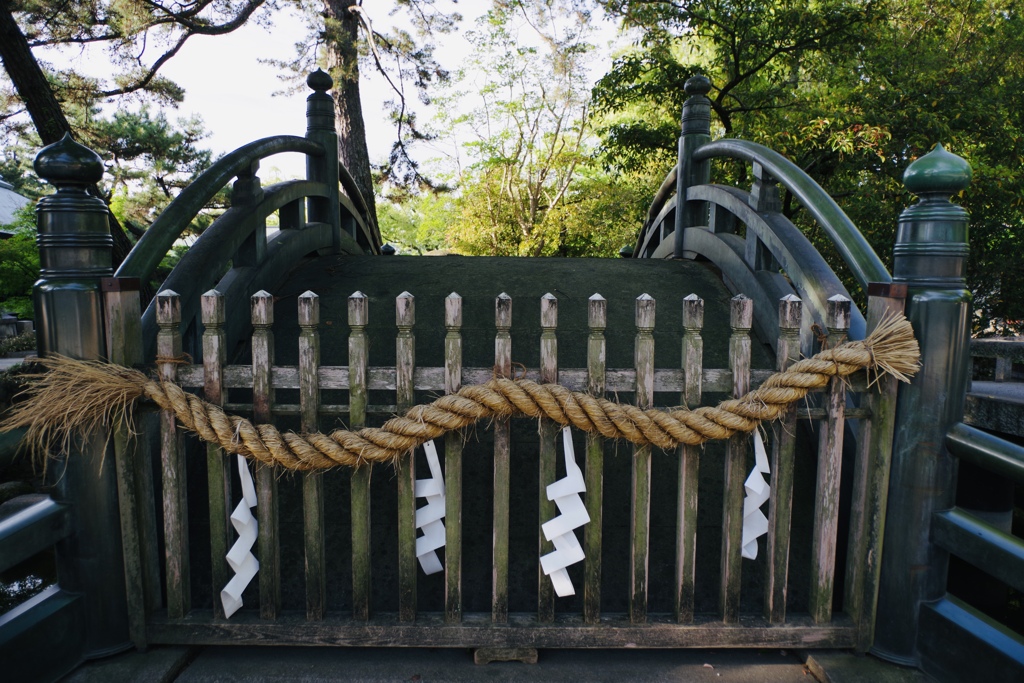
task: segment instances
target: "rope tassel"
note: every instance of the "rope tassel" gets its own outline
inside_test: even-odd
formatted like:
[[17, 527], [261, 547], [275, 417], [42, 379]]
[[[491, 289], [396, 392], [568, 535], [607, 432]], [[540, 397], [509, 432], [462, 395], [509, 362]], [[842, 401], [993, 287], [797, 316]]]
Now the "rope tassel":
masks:
[[483, 384], [466, 386], [429, 404], [416, 406], [380, 427], [306, 434], [282, 433], [270, 424], [255, 425], [189, 393], [173, 383], [152, 380], [139, 371], [103, 363], [52, 356], [39, 361], [50, 370], [28, 389], [28, 397], [3, 421], [2, 432], [26, 426], [29, 445], [41, 452], [53, 445], [68, 445], [72, 434], [130, 420], [131, 404], [144, 397], [173, 412], [183, 427], [226, 450], [268, 465], [301, 471], [321, 470], [341, 466], [357, 467], [374, 463], [395, 463], [409, 451], [452, 430], [459, 430], [485, 418], [517, 416], [544, 418], [602, 436], [670, 450], [681, 444], [693, 445], [753, 431], [760, 421], [780, 418], [789, 404], [803, 399], [810, 390], [825, 387], [832, 377], [846, 377], [860, 370], [892, 376], [905, 382], [918, 371], [920, 352], [910, 324], [903, 316], [889, 316], [863, 341], [848, 342], [793, 364], [788, 370], [770, 376], [760, 387], [740, 398], [697, 409], [644, 410], [569, 390], [557, 384], [541, 385], [528, 380], [493, 379]]

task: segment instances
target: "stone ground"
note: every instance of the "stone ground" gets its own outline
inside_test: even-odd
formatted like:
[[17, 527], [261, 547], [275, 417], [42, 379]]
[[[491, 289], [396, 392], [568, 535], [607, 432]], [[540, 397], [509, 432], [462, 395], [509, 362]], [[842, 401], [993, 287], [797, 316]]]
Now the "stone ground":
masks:
[[542, 683], [569, 681], [605, 682], [634, 681], [670, 681], [740, 683], [927, 683], [930, 679], [918, 671], [884, 663], [872, 657], [833, 651], [800, 652], [773, 650], [720, 650], [540, 651], [538, 663], [500, 662], [476, 666], [469, 650], [455, 650], [214, 647], [210, 648], [154, 647], [144, 654], [132, 652], [85, 664], [63, 679], [64, 683], [97, 683], [141, 681], [148, 683], [195, 683], [260, 682], [317, 683], [325, 681], [455, 683], [470, 681], [534, 681]]

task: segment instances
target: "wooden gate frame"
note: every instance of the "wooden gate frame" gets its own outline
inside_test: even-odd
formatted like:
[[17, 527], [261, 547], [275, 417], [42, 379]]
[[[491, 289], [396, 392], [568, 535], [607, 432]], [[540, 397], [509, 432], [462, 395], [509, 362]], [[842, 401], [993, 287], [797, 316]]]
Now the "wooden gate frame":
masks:
[[[369, 475], [352, 480], [353, 559], [352, 617], [325, 611], [324, 520], [321, 473], [303, 474], [307, 597], [305, 615], [281, 612], [275, 472], [264, 467], [257, 472], [260, 530], [261, 565], [259, 611], [242, 611], [225, 621], [221, 608], [193, 609], [190, 601], [184, 454], [172, 415], [161, 415], [161, 454], [167, 603], [146, 603], [145, 578], [158, 576], [155, 540], [131, 532], [156, 525], [153, 505], [136, 497], [134, 506], [122, 505], [122, 528], [133, 551], [127, 558], [134, 643], [212, 644], [216, 643], [507, 648], [584, 647], [833, 647], [865, 649], [871, 644], [896, 386], [884, 378], [859, 408], [846, 408], [847, 383], [834, 379], [827, 391], [826, 408], [791, 408], [774, 441], [764, 614], [740, 615], [740, 538], [748, 436], [734, 436], [727, 448], [719, 613], [693, 614], [699, 448], [680, 447], [675, 613], [647, 615], [651, 448], [634, 448], [629, 610], [625, 615], [600, 612], [602, 449], [600, 438], [588, 438], [586, 501], [593, 521], [587, 526], [583, 614], [557, 613], [549, 579], [539, 572], [537, 613], [507, 613], [509, 440], [507, 421], [496, 424], [493, 584], [492, 613], [463, 614], [461, 592], [461, 439], [453, 434], [445, 442], [447, 516], [445, 611], [437, 614], [417, 612], [413, 481], [416, 472], [407, 459], [398, 470], [399, 612], [374, 614], [369, 601]], [[224, 298], [214, 290], [202, 296], [204, 365], [181, 365], [180, 298], [167, 290], [157, 296], [158, 343], [159, 375], [187, 387], [202, 388], [207, 400], [222, 404], [228, 388], [252, 388], [252, 404], [226, 404], [228, 411], [254, 414], [257, 421], [271, 421], [274, 415], [299, 413], [303, 429], [315, 429], [319, 415], [342, 412], [358, 427], [368, 412], [389, 413], [410, 407], [414, 390], [446, 392], [491, 378], [494, 368], [463, 368], [461, 360], [461, 298], [455, 293], [445, 299], [446, 366], [415, 367], [415, 298], [406, 292], [396, 298], [396, 367], [369, 367], [366, 340], [367, 298], [358, 291], [349, 298], [351, 366], [319, 366], [318, 297], [309, 291], [299, 297], [300, 366], [273, 366], [272, 295], [263, 291], [252, 296], [252, 366], [224, 366]], [[732, 299], [730, 369], [701, 368], [703, 301], [694, 296], [684, 298], [683, 368], [653, 368], [654, 300], [644, 294], [636, 302], [636, 368], [610, 369], [604, 366], [605, 299], [595, 294], [589, 301], [588, 369], [558, 369], [556, 346], [558, 300], [550, 294], [541, 298], [541, 367], [526, 370], [527, 377], [593, 392], [634, 392], [649, 406], [657, 390], [696, 406], [703, 391], [742, 395], [771, 373], [750, 370], [750, 335], [754, 301], [741, 295]], [[795, 428], [797, 418], [822, 421], [809, 615], [787, 614], [786, 602]], [[832, 613], [844, 420], [859, 419], [864, 426], [855, 468], [853, 509], [842, 613]], [[228, 549], [232, 467], [219, 448], [208, 447], [212, 557], [223, 557]], [[778, 304], [783, 331], [778, 344], [779, 370], [798, 359], [802, 302], [792, 295]], [[501, 294], [495, 301], [496, 368], [510, 368], [511, 298]], [[555, 424], [541, 424], [541, 489], [555, 480]], [[883, 286], [869, 300], [869, 325], [888, 311], [902, 311], [901, 287]], [[829, 302], [830, 344], [846, 337], [851, 301], [836, 296]], [[148, 461], [117, 443], [117, 469], [122, 481], [146, 476]], [[109, 318], [122, 320], [138, 308], [136, 291], [107, 295]], [[349, 390], [349, 406], [322, 406], [320, 390]], [[112, 334], [109, 347], [122, 359], [140, 344]], [[274, 389], [299, 389], [300, 405], [276, 405]], [[367, 392], [395, 391], [395, 405], [368, 406]], [[213, 586], [227, 583], [226, 562], [214, 563]], [[539, 523], [554, 516], [553, 504], [540, 495]], [[541, 554], [552, 549], [541, 540]]]

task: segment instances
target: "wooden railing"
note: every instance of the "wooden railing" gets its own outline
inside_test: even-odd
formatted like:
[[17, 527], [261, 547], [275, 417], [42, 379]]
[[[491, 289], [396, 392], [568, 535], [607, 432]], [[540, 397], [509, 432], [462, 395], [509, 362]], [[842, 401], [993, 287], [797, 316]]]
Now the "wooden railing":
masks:
[[[714, 614], [695, 613], [698, 486], [702, 448], [681, 447], [677, 453], [652, 452], [650, 447], [633, 448], [629, 547], [607, 547], [602, 536], [602, 509], [621, 509], [626, 501], [604, 500], [604, 445], [599, 437], [587, 436], [585, 475], [590, 523], [584, 529], [585, 562], [582, 568], [582, 614], [560, 611], [548, 577], [538, 570], [536, 613], [509, 613], [509, 554], [535, 552], [509, 541], [509, 513], [510, 489], [512, 463], [508, 420], [495, 421], [493, 480], [463, 482], [461, 434], [445, 438], [446, 533], [443, 611], [422, 612], [417, 601], [418, 568], [415, 553], [415, 459], [406, 458], [397, 469], [398, 524], [383, 537], [370, 536], [370, 467], [351, 474], [351, 577], [350, 616], [327, 610], [325, 540], [339, 511], [324, 515], [323, 481], [338, 471], [301, 475], [306, 613], [282, 611], [278, 472], [257, 468], [260, 567], [257, 611], [248, 606], [227, 621], [218, 602], [193, 607], [186, 485], [186, 456], [180, 431], [168, 414], [161, 417], [162, 491], [165, 603], [133, 613], [133, 634], [154, 643], [213, 643], [217, 642], [478, 647], [741, 646], [867, 647], [870, 642], [892, 428], [893, 383], [883, 379], [858, 408], [846, 408], [846, 391], [865, 391], [865, 381], [831, 383], [821, 409], [795, 405], [771, 434], [772, 486], [767, 545], [757, 562], [765, 564], [762, 614], [741, 614], [743, 484], [748, 470], [748, 436], [733, 436], [726, 448], [719, 610]], [[331, 418], [345, 418], [350, 427], [412, 406], [416, 392], [450, 392], [512, 371], [509, 340], [512, 300], [504, 294], [495, 299], [495, 361], [492, 367], [462, 366], [462, 299], [455, 293], [444, 300], [446, 337], [444, 367], [418, 367], [415, 360], [416, 299], [406, 291], [396, 298], [396, 363], [387, 367], [370, 365], [366, 332], [369, 299], [358, 291], [348, 298], [349, 366], [319, 366], [320, 328], [318, 296], [309, 291], [299, 297], [299, 366], [274, 365], [273, 296], [261, 291], [251, 298], [252, 364], [224, 365], [224, 298], [214, 290], [202, 297], [204, 365], [180, 363], [180, 297], [166, 290], [157, 296], [159, 373], [236, 413], [251, 414], [258, 423], [299, 416], [301, 430], [313, 430]], [[589, 337], [570, 340], [558, 337], [559, 301], [549, 293], [541, 299], [540, 367], [517, 370], [518, 375], [600, 395], [632, 392], [640, 406], [684, 403], [694, 408], [709, 393], [741, 394], [761, 383], [770, 372], [750, 369], [750, 331], [754, 302], [740, 294], [731, 301], [730, 368], [702, 368], [703, 301], [694, 295], [683, 299], [683, 365], [675, 368], [654, 368], [652, 332], [657, 302], [645, 295], [636, 300], [635, 367], [605, 367], [606, 300], [596, 293], [588, 302]], [[794, 462], [798, 452], [797, 419], [821, 422], [810, 567], [808, 614], [796, 613], [787, 605]], [[493, 488], [491, 614], [463, 612], [463, 569], [478, 571], [488, 563], [462, 556], [462, 489], [469, 486]], [[213, 594], [226, 583], [233, 468], [217, 447], [206, 447]], [[679, 458], [675, 530], [669, 538], [651, 528], [652, 460]], [[847, 418], [872, 424], [855, 459], [849, 533], [844, 538], [838, 526], [843, 430]], [[372, 547], [397, 542], [398, 612], [382, 613], [371, 603]], [[651, 544], [676, 546], [672, 614], [648, 613]], [[541, 421], [537, 536], [541, 555], [553, 549], [540, 533], [540, 523], [555, 516], [554, 505], [541, 493], [556, 477], [555, 424]], [[601, 560], [610, 553], [630, 556], [626, 615], [602, 611], [602, 593], [623, 588], [601, 579]], [[779, 369], [798, 359], [802, 303], [792, 296], [780, 302]], [[142, 591], [159, 539], [139, 537], [135, 557], [127, 559], [129, 590]], [[842, 340], [848, 326], [850, 301], [836, 296], [829, 304], [829, 344]], [[135, 497], [121, 506], [131, 518], [122, 527], [135, 530], [156, 517], [152, 502]], [[588, 368], [559, 368], [558, 342], [587, 344]], [[902, 309], [902, 299], [872, 297], [869, 317], [874, 324], [885, 310]], [[835, 586], [837, 550], [846, 544], [845, 585]], [[347, 392], [348, 403], [327, 404], [321, 392]], [[297, 389], [299, 403], [276, 401], [277, 392]], [[225, 402], [230, 392], [251, 391], [245, 402]], [[137, 607], [148, 602], [139, 594], [129, 603]]]

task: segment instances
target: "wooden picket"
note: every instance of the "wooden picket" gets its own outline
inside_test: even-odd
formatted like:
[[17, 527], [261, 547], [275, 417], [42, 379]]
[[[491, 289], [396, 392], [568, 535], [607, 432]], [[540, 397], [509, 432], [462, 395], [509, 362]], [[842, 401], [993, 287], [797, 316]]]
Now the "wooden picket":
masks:
[[[234, 465], [216, 446], [207, 449], [214, 605], [199, 610], [192, 607], [182, 435], [169, 416], [161, 416], [161, 446], [166, 592], [164, 609], [149, 607], [147, 635], [152, 643], [262, 642], [325, 644], [452, 646], [493, 648], [641, 646], [794, 646], [865, 647], [873, 613], [876, 567], [862, 568], [878, 544], [880, 507], [888, 464], [866, 444], [861, 446], [852, 494], [857, 517], [851, 524], [842, 613], [833, 613], [842, 435], [845, 418], [861, 418], [863, 438], [876, 445], [891, 438], [891, 419], [872, 427], [872, 408], [892, 401], [892, 382], [863, 407], [847, 409], [846, 393], [865, 389], [861, 382], [832, 381], [819, 402], [793, 406], [772, 432], [769, 525], [764, 555], [764, 615], [740, 615], [743, 482], [749, 469], [749, 436], [734, 436], [725, 447], [719, 613], [695, 614], [699, 447], [680, 447], [671, 457], [640, 446], [632, 451], [629, 549], [608, 547], [604, 535], [604, 442], [588, 434], [585, 462], [586, 504], [591, 522], [583, 528], [582, 614], [559, 612], [550, 579], [538, 568], [537, 614], [509, 613], [510, 420], [494, 420], [493, 504], [490, 615], [463, 611], [462, 438], [452, 433], [444, 441], [446, 547], [443, 612], [436, 614], [419, 611], [417, 597], [419, 567], [415, 553], [415, 458], [406, 458], [397, 470], [398, 613], [390, 614], [374, 610], [371, 549], [370, 506], [371, 467], [355, 470], [351, 477], [352, 588], [350, 618], [329, 611], [325, 536], [336, 510], [325, 513], [323, 473], [301, 475], [306, 604], [304, 620], [282, 609], [278, 479], [273, 469], [257, 468], [260, 570], [258, 611], [245, 609], [226, 621], [216, 593], [231, 575], [223, 559], [232, 537], [229, 521]], [[181, 363], [178, 295], [162, 291], [157, 300], [161, 376], [190, 388], [201, 388], [206, 399], [269, 422], [282, 415], [298, 415], [303, 431], [316, 430], [326, 416], [344, 415], [354, 429], [366, 424], [368, 414], [402, 411], [414, 404], [416, 391], [455, 392], [460, 386], [512, 374], [512, 299], [503, 293], [495, 299], [495, 365], [490, 368], [465, 367], [462, 360], [462, 298], [454, 292], [444, 300], [444, 367], [416, 367], [414, 295], [404, 292], [396, 298], [396, 366], [370, 366], [369, 298], [358, 291], [348, 298], [349, 366], [321, 366], [319, 299], [312, 291], [298, 296], [299, 367], [274, 366], [273, 295], [262, 291], [252, 297], [252, 364], [226, 366], [223, 342], [224, 300], [216, 291], [202, 297], [204, 364]], [[656, 393], [673, 395], [695, 408], [707, 392], [728, 392], [737, 397], [759, 384], [771, 373], [750, 368], [753, 301], [741, 295], [732, 299], [729, 370], [702, 368], [704, 302], [693, 294], [682, 299], [681, 362], [679, 368], [654, 368], [655, 300], [644, 294], [636, 300], [634, 368], [606, 368], [607, 300], [597, 293], [588, 302], [587, 368], [558, 367], [558, 298], [548, 293], [540, 301], [540, 367], [518, 370], [516, 374], [601, 395], [619, 391], [634, 392], [639, 406], [653, 407]], [[796, 420], [802, 418], [821, 422], [808, 614], [793, 614], [786, 605], [790, 558]], [[678, 458], [673, 614], [649, 613], [652, 463], [663, 456]], [[617, 588], [602, 582], [601, 563], [608, 552], [628, 553], [627, 615], [602, 612], [602, 596]], [[557, 478], [556, 424], [540, 420], [539, 523], [557, 514], [544, 489]], [[791, 295], [779, 302], [778, 370], [798, 359], [801, 301]], [[841, 342], [849, 323], [850, 302], [840, 297], [830, 301], [828, 345]], [[322, 390], [348, 390], [348, 405], [324, 404]], [[251, 390], [252, 404], [226, 402], [230, 388]], [[370, 405], [370, 391], [390, 391], [395, 405]], [[277, 390], [298, 389], [299, 405], [276, 402]], [[872, 299], [870, 322], [874, 325], [885, 306]], [[554, 549], [537, 529], [540, 555]]]

